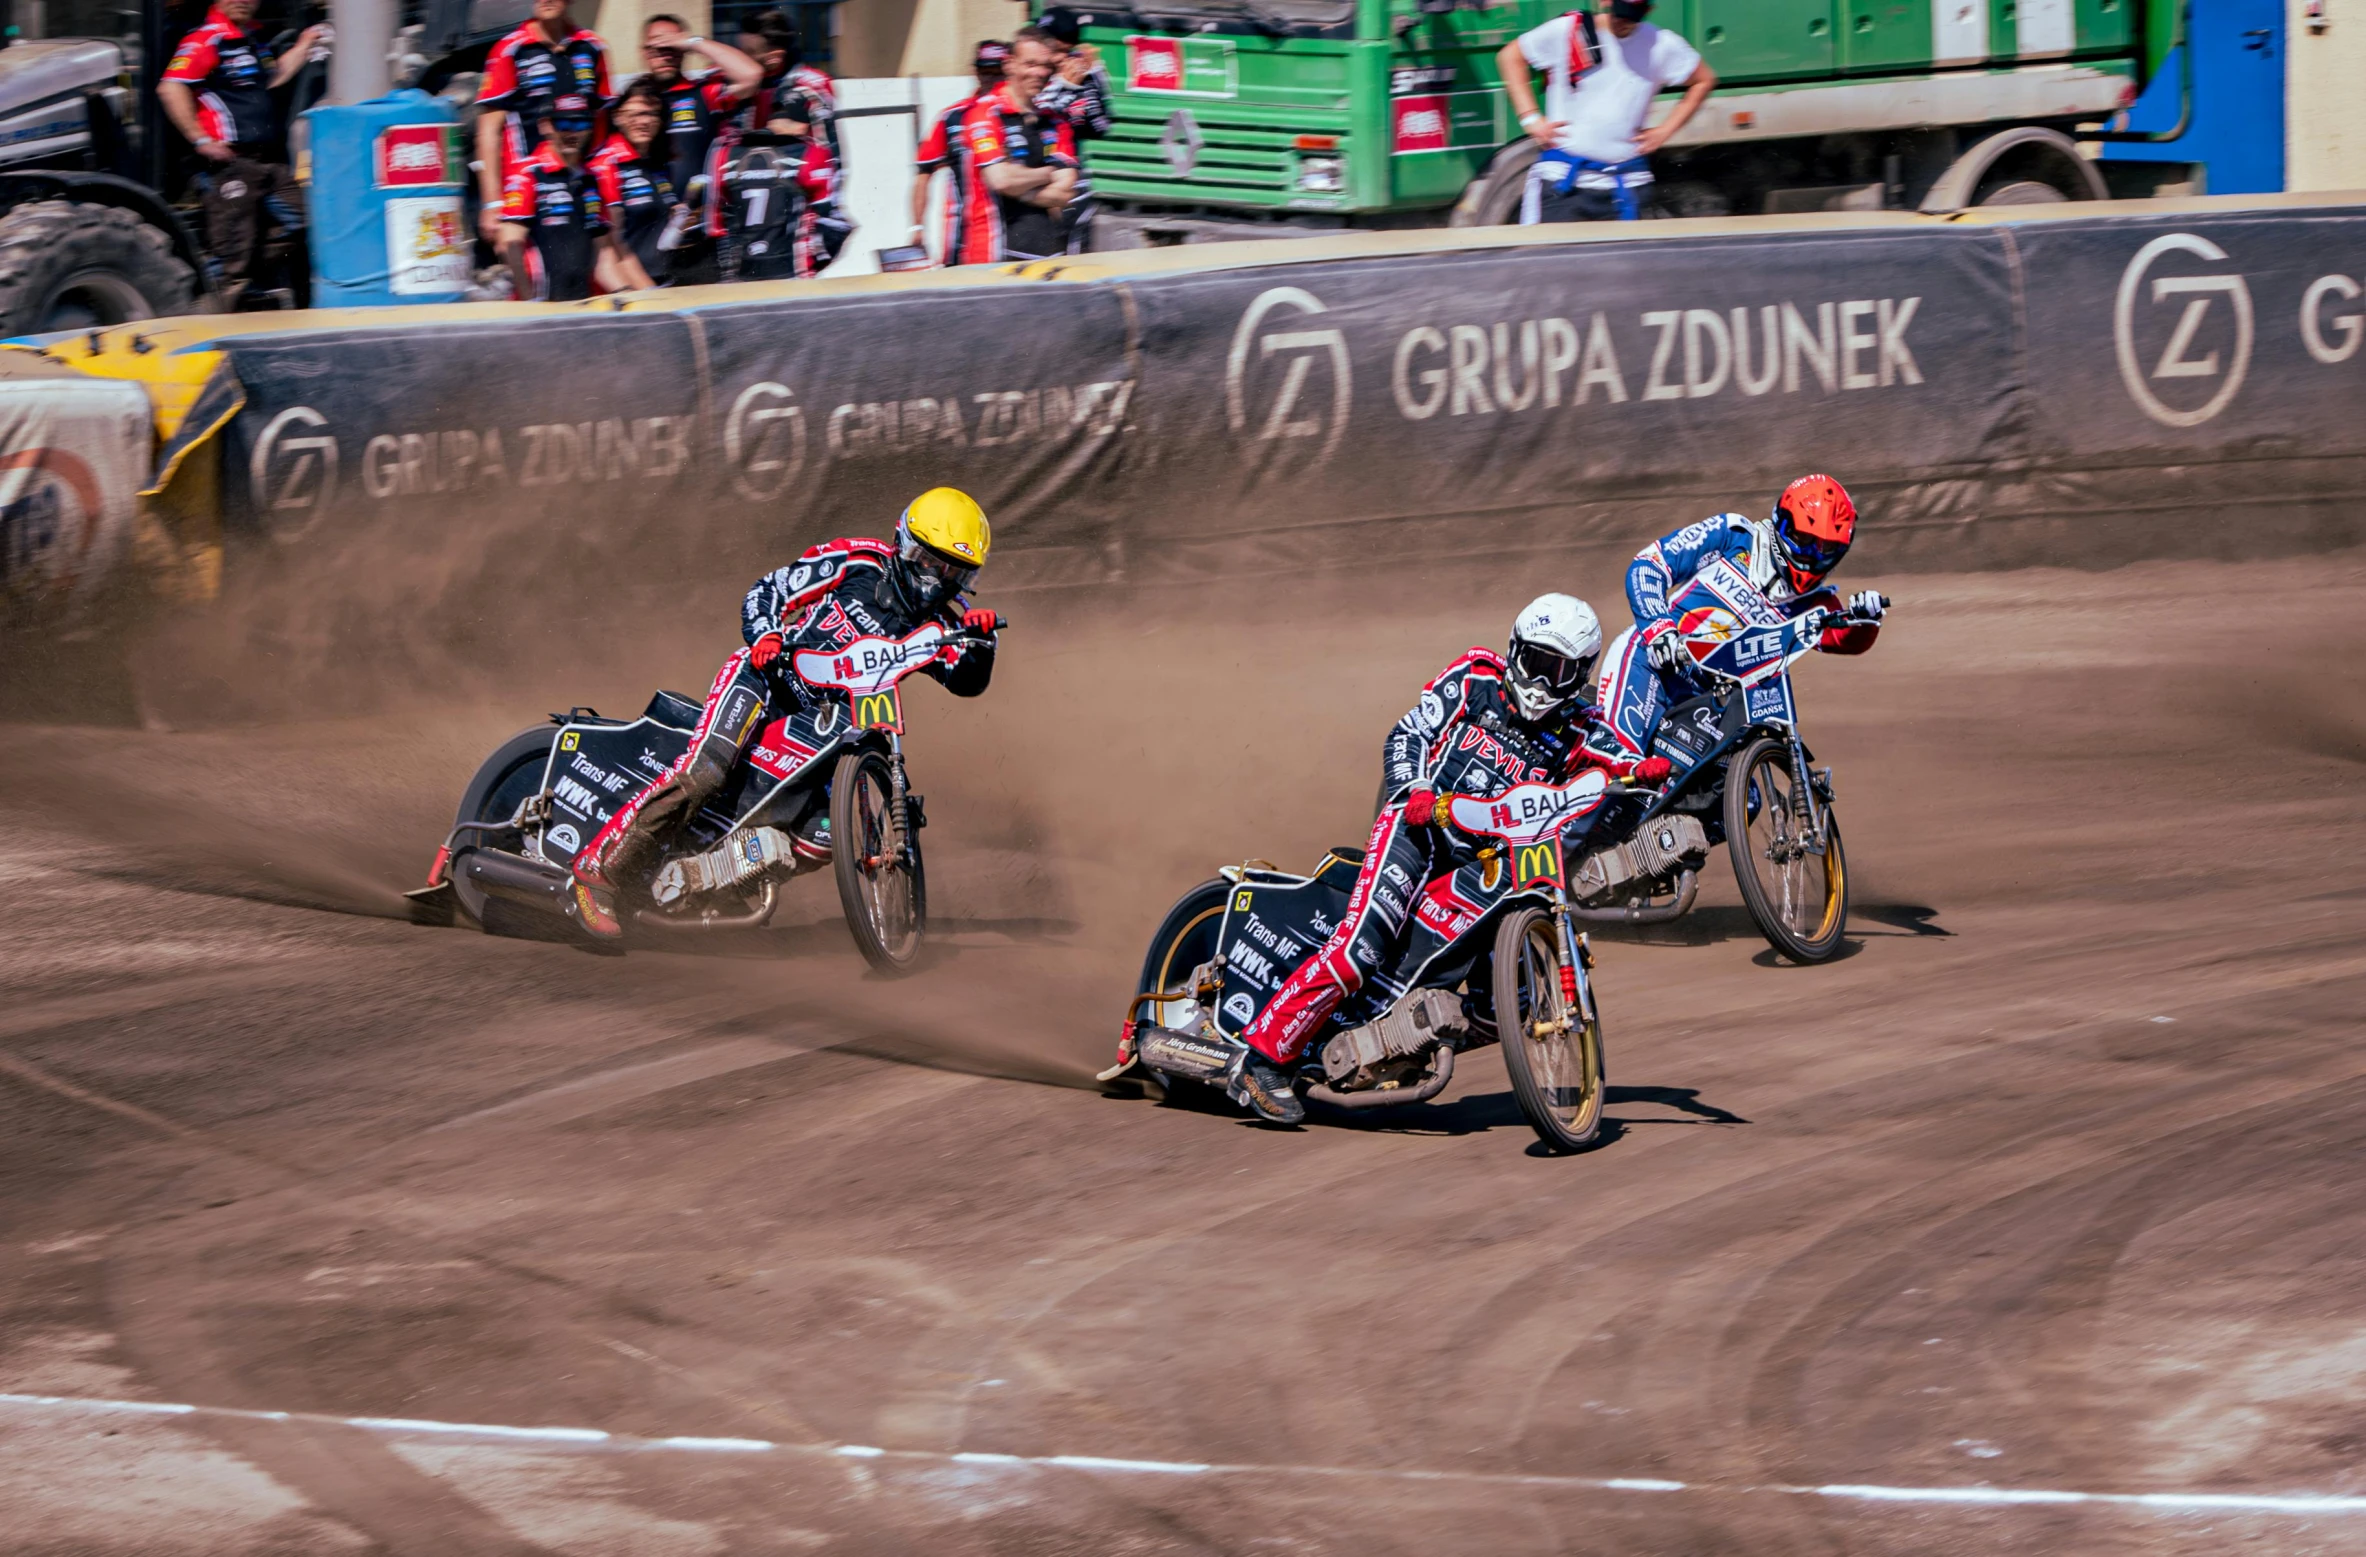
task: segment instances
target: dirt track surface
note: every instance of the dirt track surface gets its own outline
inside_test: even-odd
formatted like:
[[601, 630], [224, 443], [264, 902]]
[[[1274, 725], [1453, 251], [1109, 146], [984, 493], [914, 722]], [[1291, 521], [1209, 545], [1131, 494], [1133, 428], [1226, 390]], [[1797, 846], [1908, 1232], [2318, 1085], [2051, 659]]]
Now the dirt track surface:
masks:
[[[1002, 681], [980, 705], [912, 699], [944, 954], [903, 985], [865, 976], [822, 877], [800, 881], [789, 930], [612, 958], [400, 922], [394, 894], [415, 880], [478, 753], [577, 691], [179, 733], [15, 727], [0, 770], [0, 1392], [267, 1411], [764, 1440], [773, 1450], [593, 1445], [212, 1415], [136, 1416], [0, 1401], [0, 1543], [13, 1553], [1328, 1553], [2345, 1552], [2366, 1544], [2366, 1514], [1904, 1503], [1779, 1490], [1830, 1486], [2366, 1494], [2366, 1219], [2357, 1190], [2366, 1125], [2366, 828], [2366, 558], [1887, 580], [1900, 614], [1874, 656], [1806, 668], [1808, 733], [1837, 771], [1859, 898], [1850, 955], [1814, 971], [1773, 966], [1721, 866], [1702, 909], [1672, 932], [1599, 936], [1614, 1138], [1576, 1159], [1539, 1155], [1491, 1054], [1409, 1117], [1283, 1132], [1095, 1088], [1145, 933], [1174, 894], [1228, 859], [1300, 861], [1360, 833], [1382, 733], [1430, 670], [1499, 627], [1538, 579], [1499, 579], [1452, 610], [1299, 629], [1181, 612], [1013, 632]], [[609, 677], [609, 704], [699, 680], [712, 645]], [[967, 1454], [1210, 1463], [1201, 1473], [999, 1463]]]

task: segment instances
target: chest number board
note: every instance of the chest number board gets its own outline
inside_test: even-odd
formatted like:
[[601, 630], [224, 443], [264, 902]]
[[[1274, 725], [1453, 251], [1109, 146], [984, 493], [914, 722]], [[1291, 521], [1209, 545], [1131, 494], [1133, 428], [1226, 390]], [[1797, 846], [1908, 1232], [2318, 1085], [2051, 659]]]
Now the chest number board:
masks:
[[853, 699], [853, 725], [857, 730], [883, 729], [901, 732], [902, 726], [899, 689], [892, 686], [882, 690], [857, 695]]

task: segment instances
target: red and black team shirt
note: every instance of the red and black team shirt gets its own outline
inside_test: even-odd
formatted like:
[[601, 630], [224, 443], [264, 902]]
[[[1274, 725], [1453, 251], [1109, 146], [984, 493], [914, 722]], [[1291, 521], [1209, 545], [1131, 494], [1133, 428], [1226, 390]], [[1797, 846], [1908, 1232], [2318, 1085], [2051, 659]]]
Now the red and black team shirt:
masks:
[[916, 172], [925, 178], [942, 169], [952, 169], [944, 205], [943, 233], [947, 252], [940, 256], [940, 263], [953, 263], [950, 252], [957, 246], [964, 188], [960, 165], [959, 122], [977, 98], [977, 93], [958, 100], [937, 116], [919, 143], [915, 162]]
[[[730, 223], [741, 218], [726, 210], [722, 194], [728, 173], [738, 158], [743, 135], [764, 129], [774, 118], [788, 118], [808, 126], [808, 146], [819, 149], [835, 180], [835, 84], [825, 73], [801, 64], [777, 76], [766, 77], [745, 99], [734, 99], [718, 77], [709, 79], [715, 89], [708, 101], [718, 127], [705, 162], [709, 179], [706, 230], [710, 236], [723, 237]], [[801, 154], [790, 159], [802, 169], [810, 164]]]
[[556, 46], [550, 43], [531, 19], [497, 40], [487, 58], [477, 101], [481, 108], [505, 113], [502, 174], [505, 188], [511, 166], [531, 155], [537, 119], [559, 95], [581, 95], [597, 110], [604, 109], [612, 95], [605, 46], [597, 34], [579, 28]]
[[739, 101], [726, 80], [717, 72], [680, 80], [663, 89], [666, 104], [665, 131], [670, 159], [669, 174], [677, 191], [687, 191], [691, 179], [698, 174], [718, 133], [722, 120]]
[[1072, 128], [1065, 120], [1038, 115], [1012, 107], [1003, 88], [973, 98], [964, 108], [955, 127], [960, 154], [957, 171], [961, 207], [952, 264], [969, 264], [1044, 257], [1063, 252], [1065, 243], [1058, 216], [1040, 207], [996, 194], [985, 181], [984, 169], [1009, 159], [1029, 167], [1076, 166], [1077, 156]]
[[611, 230], [598, 179], [588, 167], [569, 168], [548, 141], [512, 168], [504, 183], [503, 221], [524, 225], [539, 269], [539, 295], [543, 300], [570, 301], [591, 297], [598, 240]]
[[203, 22], [184, 37], [161, 78], [190, 85], [196, 98], [200, 131], [207, 138], [233, 146], [269, 145], [281, 139], [278, 118], [270, 93], [271, 56], [266, 47], [217, 8], [210, 10]]
[[670, 276], [670, 255], [656, 248], [678, 198], [667, 164], [657, 156], [641, 157], [621, 134], [614, 135], [586, 162], [621, 241], [633, 251], [654, 283]]

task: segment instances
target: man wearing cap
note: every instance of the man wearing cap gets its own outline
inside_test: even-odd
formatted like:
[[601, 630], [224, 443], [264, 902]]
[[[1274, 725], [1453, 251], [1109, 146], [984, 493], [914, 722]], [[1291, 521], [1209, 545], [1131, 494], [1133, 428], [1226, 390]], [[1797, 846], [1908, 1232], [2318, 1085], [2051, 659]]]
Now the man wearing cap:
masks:
[[[1597, 11], [1571, 11], [1530, 31], [1497, 51], [1497, 67], [1522, 130], [1544, 149], [1531, 170], [1521, 209], [1521, 223], [1636, 219], [1645, 213], [1654, 179], [1648, 159], [1692, 118], [1716, 85], [1715, 75], [1682, 36], [1647, 22], [1651, 0], [1598, 0]], [[1679, 87], [1685, 95], [1661, 124], [1643, 128], [1658, 91]], [[1540, 111], [1531, 82], [1535, 70], [1547, 74], [1547, 105]]]
[[596, 118], [591, 102], [581, 94], [567, 93], [555, 97], [536, 122], [540, 140], [534, 153], [512, 165], [500, 210], [497, 245], [515, 280], [517, 298], [572, 302], [592, 296], [594, 281], [606, 292], [648, 288], [652, 283], [632, 252], [620, 245], [595, 176], [585, 160]]
[[521, 162], [541, 155], [536, 146], [536, 126], [560, 96], [586, 99], [595, 115], [603, 109], [611, 93], [605, 44], [596, 34], [577, 25], [570, 12], [570, 0], [533, 0], [530, 18], [495, 42], [486, 59], [477, 100], [476, 142], [481, 234], [498, 246], [510, 173]]
[[949, 169], [951, 175], [944, 213], [945, 246], [948, 257], [960, 227], [960, 204], [966, 183], [960, 161], [962, 150], [958, 127], [973, 103], [1000, 88], [1011, 47], [1000, 40], [983, 40], [977, 45], [972, 63], [978, 90], [955, 101], [936, 117], [918, 146], [911, 200], [912, 224], [909, 243], [924, 246], [928, 193], [936, 172]]

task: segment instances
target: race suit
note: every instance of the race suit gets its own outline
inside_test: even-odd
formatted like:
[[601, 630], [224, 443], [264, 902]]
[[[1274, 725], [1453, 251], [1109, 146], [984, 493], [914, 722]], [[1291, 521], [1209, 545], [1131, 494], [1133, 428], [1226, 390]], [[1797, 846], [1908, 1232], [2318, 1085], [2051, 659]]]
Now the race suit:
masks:
[[[1599, 696], [1608, 718], [1591, 743], [1598, 754], [1610, 760], [1635, 761], [1647, 755], [1661, 720], [1674, 703], [1708, 690], [1689, 676], [1664, 677], [1649, 661], [1648, 644], [1677, 627], [1668, 604], [1712, 558], [1726, 558], [1776, 605], [1795, 616], [1812, 606], [1838, 607], [1838, 597], [1820, 585], [1803, 593], [1795, 588], [1781, 562], [1772, 523], [1729, 511], [1691, 524], [1652, 543], [1635, 558], [1626, 575], [1626, 592], [1637, 626], [1621, 633], [1608, 648]], [[1854, 655], [1868, 651], [1879, 633], [1877, 623], [1825, 629], [1817, 646], [1824, 652]]]
[[1393, 727], [1384, 744], [1383, 770], [1388, 799], [1372, 828], [1361, 869], [1338, 928], [1323, 947], [1291, 975], [1240, 1036], [1278, 1064], [1292, 1064], [1341, 1004], [1403, 951], [1415, 901], [1430, 883], [1475, 860], [1483, 841], [1455, 830], [1406, 822], [1403, 801], [1416, 786], [1446, 794], [1492, 797], [1522, 782], [1566, 783], [1586, 766], [1624, 767], [1604, 762], [1586, 747], [1600, 710], [1573, 700], [1534, 726], [1519, 719], [1504, 683], [1505, 661], [1493, 651], [1474, 647], [1425, 687], [1416, 705]]
[[[869, 539], [841, 539], [814, 547], [755, 582], [743, 602], [743, 637], [749, 646], [727, 658], [714, 678], [688, 746], [680, 759], [615, 813], [576, 861], [577, 876], [598, 887], [636, 883], [660, 839], [722, 790], [735, 767], [771, 715], [790, 713], [807, 703], [845, 696], [840, 690], [803, 685], [791, 667], [799, 650], [841, 648], [863, 637], [903, 638], [927, 622], [956, 626], [966, 608], [963, 596], [951, 596], [931, 612], [909, 606], [893, 579], [894, 551], [888, 543]], [[965, 648], [956, 662], [931, 664], [923, 670], [958, 697], [982, 695], [992, 678], [995, 651], [991, 643]], [[751, 662], [751, 649], [773, 632], [784, 640], [780, 655], [760, 670]]]
[[[1039, 113], [1067, 122], [1075, 145], [1107, 136], [1116, 124], [1109, 104], [1110, 84], [1105, 68], [1095, 63], [1083, 82], [1073, 82], [1057, 74], [1037, 93], [1034, 106]], [[1081, 253], [1089, 249], [1093, 201], [1089, 176], [1081, 167], [1074, 196], [1061, 215], [1068, 253]]]

